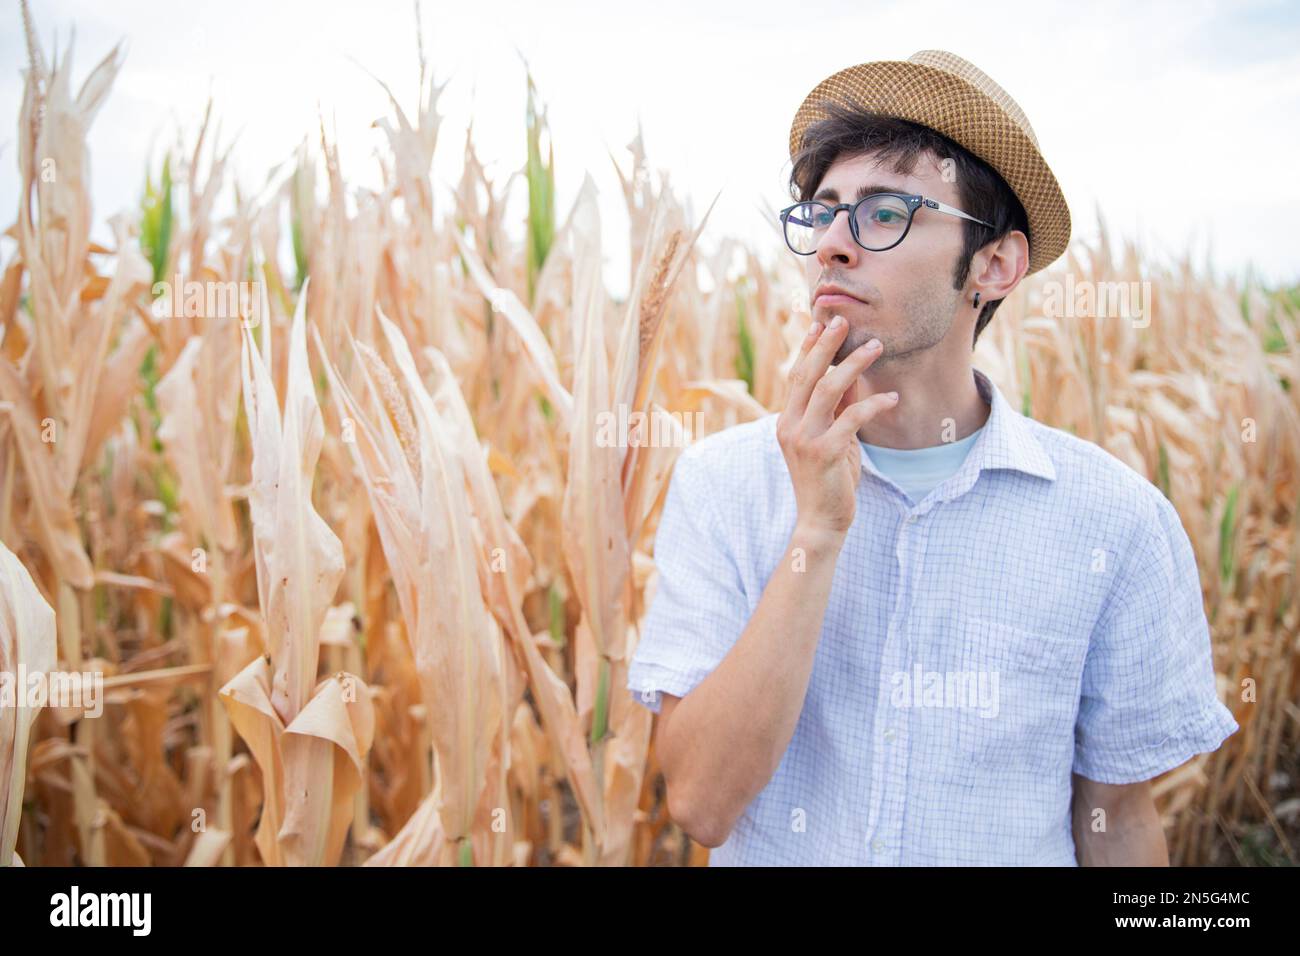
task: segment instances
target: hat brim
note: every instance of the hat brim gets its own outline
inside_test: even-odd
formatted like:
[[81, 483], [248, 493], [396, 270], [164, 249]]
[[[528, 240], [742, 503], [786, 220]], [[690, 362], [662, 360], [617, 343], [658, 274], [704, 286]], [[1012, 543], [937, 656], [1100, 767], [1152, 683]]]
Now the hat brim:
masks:
[[993, 98], [959, 76], [930, 66], [906, 61], [877, 61], [846, 68], [821, 81], [807, 96], [794, 116], [789, 139], [790, 154], [793, 159], [809, 126], [826, 115], [825, 102], [831, 100], [924, 125], [948, 137], [995, 169], [1006, 181], [1025, 209], [1029, 225], [1029, 274], [1048, 266], [1065, 252], [1071, 233], [1071, 215], [1061, 188], [1034, 141]]

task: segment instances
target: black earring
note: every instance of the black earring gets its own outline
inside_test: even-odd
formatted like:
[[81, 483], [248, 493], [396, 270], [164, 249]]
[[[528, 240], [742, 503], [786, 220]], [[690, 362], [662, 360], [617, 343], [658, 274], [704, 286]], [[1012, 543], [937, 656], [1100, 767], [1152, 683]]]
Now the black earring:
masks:
[[976, 292], [974, 298], [973, 305], [974, 309], [979, 307], [979, 300], [980, 296], [979, 292]]

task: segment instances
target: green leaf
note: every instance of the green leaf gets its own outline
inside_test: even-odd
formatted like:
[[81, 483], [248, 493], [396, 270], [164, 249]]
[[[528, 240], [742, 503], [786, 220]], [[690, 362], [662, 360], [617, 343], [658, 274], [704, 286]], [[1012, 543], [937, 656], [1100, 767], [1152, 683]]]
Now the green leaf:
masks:
[[610, 660], [601, 656], [599, 665], [597, 690], [594, 702], [590, 743], [593, 746], [600, 742], [606, 735], [608, 728], [608, 705], [610, 674]]
[[296, 272], [294, 291], [300, 291], [310, 271], [310, 253], [307, 247], [303, 223], [314, 214], [315, 195], [314, 160], [303, 144], [298, 153], [296, 166], [293, 174], [289, 205], [291, 238]]
[[1236, 511], [1238, 494], [1238, 485], [1234, 483], [1229, 490], [1223, 517], [1220, 524], [1220, 565], [1221, 579], [1224, 583], [1228, 583], [1233, 575], [1235, 564], [1234, 544], [1235, 536]]
[[[527, 232], [527, 258], [529, 303], [533, 304], [537, 278], [553, 245], [556, 219], [553, 148], [550, 142], [550, 134], [544, 111], [539, 116], [536, 100], [536, 87], [528, 71], [526, 113], [527, 151], [526, 174], [529, 196]], [[544, 131], [547, 139], [547, 158], [543, 161], [541, 150], [541, 138]]]
[[163, 596], [160, 607], [160, 632], [166, 640], [172, 638], [173, 624], [173, 599], [169, 596]]
[[1158, 445], [1157, 480], [1158, 486], [1166, 498], [1170, 498], [1170, 492], [1171, 488], [1169, 470], [1169, 463], [1165, 445], [1161, 441]]
[[754, 394], [754, 378], [755, 358], [753, 341], [747, 326], [746, 315], [746, 306], [744, 297], [745, 281], [743, 277], [738, 283], [736, 292], [738, 349], [734, 365], [737, 377], [745, 381], [750, 395]]
[[156, 344], [151, 344], [138, 370], [144, 385], [142, 397], [151, 422], [152, 446], [157, 460], [152, 473], [159, 498], [165, 508], [163, 519], [163, 530], [172, 530], [178, 511], [178, 497], [175, 481], [165, 463], [162, 444], [157, 435], [162, 420], [157, 401], [156, 390], [160, 377], [158, 366], [158, 350]]
[[301, 290], [302, 284], [308, 273], [309, 267], [299, 219], [295, 214], [291, 226], [291, 237], [295, 263], [296, 276], [294, 292]]
[[566, 642], [565, 627], [564, 602], [554, 582], [548, 587], [548, 605], [550, 624], [550, 635], [552, 639], [559, 647], [563, 647]]
[[[154, 284], [163, 281], [166, 274], [167, 260], [173, 221], [172, 192], [172, 181], [170, 173], [170, 158], [167, 154], [163, 159], [159, 186], [155, 189], [151, 176], [147, 169], [145, 189], [141, 204], [142, 211], [140, 237], [141, 250], [150, 262]], [[173, 296], [180, 296], [182, 290], [173, 290]]]

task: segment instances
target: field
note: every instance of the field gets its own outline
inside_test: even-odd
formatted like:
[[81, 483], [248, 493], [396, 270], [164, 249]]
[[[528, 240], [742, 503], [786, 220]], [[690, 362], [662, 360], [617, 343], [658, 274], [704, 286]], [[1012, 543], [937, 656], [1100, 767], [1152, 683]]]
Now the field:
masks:
[[[596, 439], [609, 411], [637, 412], [671, 438], [690, 420], [706, 434], [781, 408], [788, 364], [809, 321], [806, 288], [792, 255], [767, 266], [753, 243], [722, 238], [709, 253], [683, 203], [652, 169], [640, 139], [618, 158], [631, 234], [604, 235], [589, 182], [568, 209], [557, 209], [549, 134], [531, 79], [522, 129], [530, 148], [518, 181], [492, 182], [467, 138], [463, 176], [449, 204], [436, 204], [430, 163], [439, 136], [436, 83], [422, 62], [418, 108], [408, 114], [391, 93], [382, 191], [348, 187], [325, 129], [260, 195], [237, 194], [209, 110], [196, 137], [151, 169], [140, 207], [111, 216], [112, 244], [93, 243], [87, 133], [123, 62], [115, 48], [73, 89], [70, 59], [42, 52], [31, 27], [18, 155], [24, 181], [0, 279], [0, 666], [102, 674], [102, 715], [78, 706], [0, 708], [0, 865], [650, 865], [704, 863], [707, 854], [668, 820], [651, 740], [652, 715], [625, 690], [627, 665], [652, 589], [655, 521], [681, 440], [624, 446]], [[1197, 555], [1223, 699], [1242, 727], [1222, 748], [1162, 777], [1156, 787], [1174, 864], [1295, 864], [1300, 802], [1300, 613], [1297, 609], [1300, 289], [1271, 289], [1145, 260], [1135, 249], [1076, 243], [1056, 265], [1022, 283], [981, 337], [974, 360], [1026, 414], [1099, 444], [1157, 485], [1178, 509]], [[602, 285], [601, 251], [624, 241], [632, 251], [631, 294], [618, 301]], [[1072, 296], [1073, 288], [1137, 290], [1144, 315], [1125, 318]], [[511, 238], [504, 198], [512, 187], [528, 195], [522, 242]]]

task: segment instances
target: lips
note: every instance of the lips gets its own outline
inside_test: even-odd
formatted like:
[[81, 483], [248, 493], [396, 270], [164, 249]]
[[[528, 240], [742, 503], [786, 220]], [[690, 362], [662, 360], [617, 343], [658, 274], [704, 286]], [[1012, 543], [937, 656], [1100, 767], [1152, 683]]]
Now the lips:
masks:
[[814, 305], [838, 305], [854, 303], [863, 304], [861, 300], [836, 287], [828, 286], [818, 290], [814, 300]]

